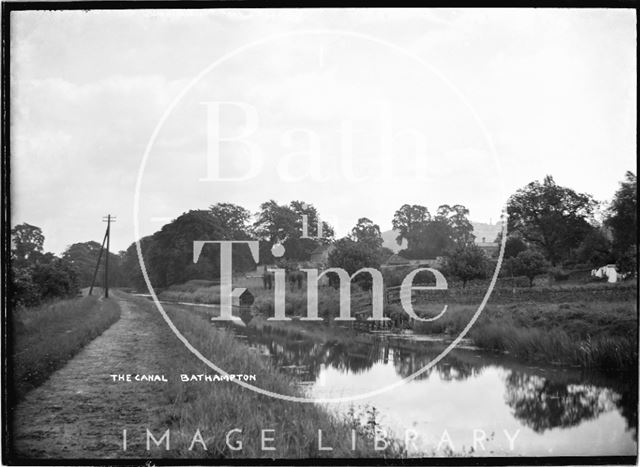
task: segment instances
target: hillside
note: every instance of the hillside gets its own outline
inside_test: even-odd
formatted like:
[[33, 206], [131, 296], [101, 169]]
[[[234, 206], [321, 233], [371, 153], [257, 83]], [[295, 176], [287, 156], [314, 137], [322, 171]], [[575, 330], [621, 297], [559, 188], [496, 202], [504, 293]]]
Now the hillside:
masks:
[[476, 242], [481, 242], [484, 237], [486, 242], [494, 242], [498, 234], [501, 230], [501, 223], [490, 224], [486, 223], [476, 222], [472, 222], [474, 230], [474, 234], [476, 237]]

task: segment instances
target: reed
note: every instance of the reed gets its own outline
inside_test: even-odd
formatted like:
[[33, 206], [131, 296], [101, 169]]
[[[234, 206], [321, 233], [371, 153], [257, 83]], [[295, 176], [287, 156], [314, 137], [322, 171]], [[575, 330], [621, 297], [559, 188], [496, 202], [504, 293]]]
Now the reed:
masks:
[[[637, 367], [638, 352], [637, 347], [637, 322], [635, 304], [626, 301], [617, 303], [599, 302], [580, 302], [557, 304], [525, 303], [514, 305], [490, 305], [470, 330], [469, 336], [478, 347], [507, 353], [528, 361], [544, 361], [557, 364], [572, 365], [603, 370], [616, 370], [630, 371]], [[434, 322], [416, 322], [413, 327], [414, 332], [426, 334], [442, 334], [457, 335], [463, 330], [475, 311], [474, 306], [452, 305], [447, 313], [440, 319]]]

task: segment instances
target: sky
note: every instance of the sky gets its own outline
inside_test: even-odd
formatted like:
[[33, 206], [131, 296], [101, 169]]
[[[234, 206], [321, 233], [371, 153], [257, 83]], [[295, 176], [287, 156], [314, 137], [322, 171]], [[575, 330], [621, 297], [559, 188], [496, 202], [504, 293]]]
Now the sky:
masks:
[[314, 205], [341, 237], [363, 216], [389, 230], [394, 212], [404, 203], [426, 205], [433, 214], [440, 204], [461, 204], [469, 208], [472, 221], [495, 223], [510, 193], [550, 173], [558, 183], [609, 201], [627, 170], [636, 171], [636, 20], [634, 10], [608, 9], [329, 9], [217, 10], [45, 11], [11, 12], [11, 184], [12, 224], [29, 223], [43, 228], [46, 250], [59, 254], [74, 242], [101, 241], [105, 227], [101, 220], [107, 212], [118, 217], [112, 229], [111, 250], [126, 249], [138, 235], [150, 235], [165, 223], [190, 209], [204, 209], [218, 202], [233, 202], [257, 213], [261, 202], [302, 200]]

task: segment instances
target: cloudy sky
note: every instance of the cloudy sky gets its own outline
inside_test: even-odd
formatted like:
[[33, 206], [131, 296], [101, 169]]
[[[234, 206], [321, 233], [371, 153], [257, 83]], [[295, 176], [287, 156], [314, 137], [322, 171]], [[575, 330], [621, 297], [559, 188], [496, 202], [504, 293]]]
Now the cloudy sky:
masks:
[[531, 181], [552, 173], [558, 183], [610, 200], [626, 170], [636, 170], [636, 120], [635, 13], [631, 10], [421, 10], [284, 9], [256, 10], [13, 12], [11, 36], [12, 224], [28, 222], [44, 229], [46, 249], [60, 254], [70, 243], [102, 239], [102, 215], [116, 214], [111, 249], [125, 249], [134, 239], [134, 207], [141, 236], [151, 233], [183, 212], [222, 201], [240, 204], [255, 212], [261, 202], [272, 198], [282, 203], [297, 199], [313, 203], [342, 236], [363, 215], [389, 230], [394, 211], [406, 202], [426, 205], [433, 213], [440, 204], [465, 204], [476, 222], [496, 221], [509, 193]]

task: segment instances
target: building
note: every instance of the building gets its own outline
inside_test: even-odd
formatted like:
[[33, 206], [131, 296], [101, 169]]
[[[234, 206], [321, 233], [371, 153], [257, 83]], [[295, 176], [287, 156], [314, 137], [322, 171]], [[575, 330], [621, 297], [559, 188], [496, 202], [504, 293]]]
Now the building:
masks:
[[384, 268], [386, 267], [389, 268], [406, 266], [410, 266], [410, 261], [407, 259], [397, 254], [394, 254], [388, 258], [386, 262], [381, 266]]
[[394, 253], [384, 264], [380, 265], [382, 270], [404, 267], [416, 268], [421, 267], [430, 267], [432, 268], [442, 266], [444, 263], [444, 257], [440, 256], [435, 258], [417, 259], [408, 259]]
[[320, 245], [311, 252], [309, 261], [307, 262], [311, 268], [323, 269], [327, 266], [328, 262], [328, 257], [332, 250], [333, 252], [334, 246], [332, 245]]
[[486, 238], [482, 237], [481, 241], [476, 241], [475, 244], [478, 247], [484, 252], [487, 257], [491, 258], [498, 254], [501, 245], [497, 242], [486, 242]]

